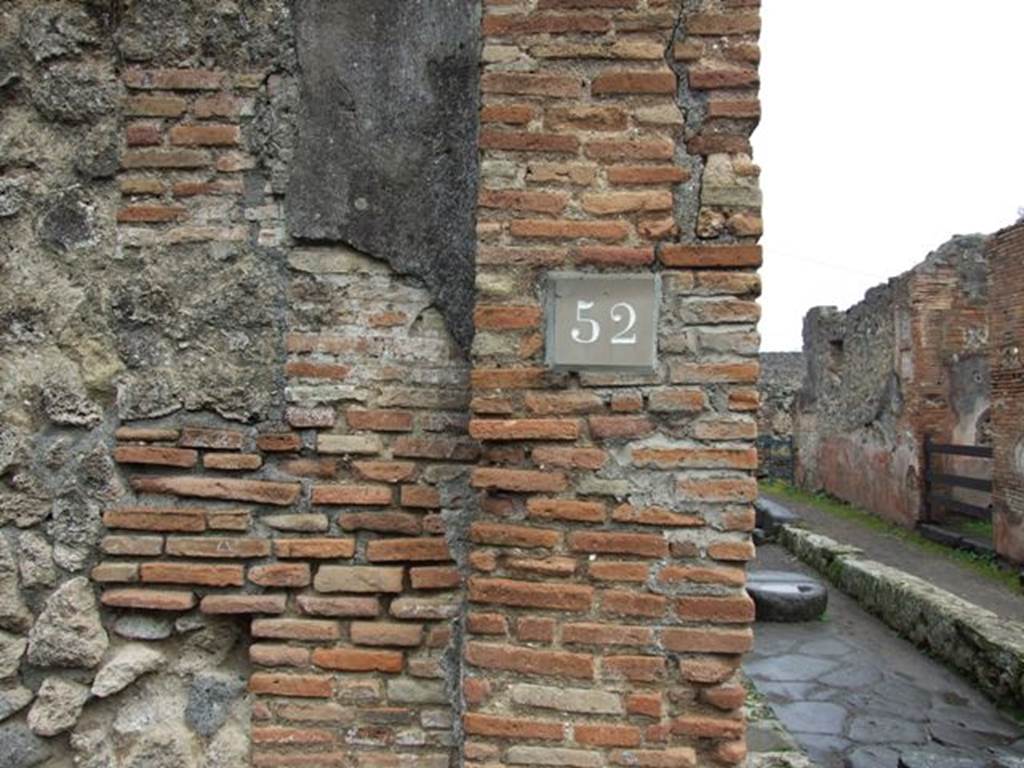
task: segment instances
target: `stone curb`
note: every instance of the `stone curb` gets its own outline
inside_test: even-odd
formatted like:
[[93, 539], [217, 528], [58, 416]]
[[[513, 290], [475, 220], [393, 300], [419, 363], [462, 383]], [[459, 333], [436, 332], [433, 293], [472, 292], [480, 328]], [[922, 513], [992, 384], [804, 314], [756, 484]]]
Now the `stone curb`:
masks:
[[900, 635], [962, 673], [998, 705], [1024, 706], [1024, 624], [1000, 619], [996, 614], [900, 570], [865, 558], [862, 550], [791, 525], [782, 525], [776, 539], [791, 553], [826, 577], [839, 589], [856, 600], [864, 609], [877, 616]]

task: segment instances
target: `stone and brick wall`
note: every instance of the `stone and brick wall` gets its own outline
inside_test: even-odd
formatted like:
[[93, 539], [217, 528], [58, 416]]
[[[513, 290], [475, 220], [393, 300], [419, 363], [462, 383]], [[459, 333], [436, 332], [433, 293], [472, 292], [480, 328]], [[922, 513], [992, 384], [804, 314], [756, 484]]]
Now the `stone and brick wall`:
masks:
[[1024, 562], [1024, 351], [1024, 226], [1018, 224], [999, 233], [994, 237], [990, 251], [990, 328], [992, 399], [991, 427], [994, 452], [993, 478], [994, 482], [993, 505], [996, 549], [1000, 554], [1016, 562]]
[[900, 524], [912, 525], [921, 518], [922, 457], [925, 434], [940, 442], [980, 445], [986, 440], [989, 397], [987, 260], [983, 236], [955, 237], [912, 270], [869, 291], [862, 302], [841, 313], [831, 306], [812, 309], [804, 320], [804, 351], [808, 371], [798, 400], [796, 420], [798, 482], [811, 490], [822, 490]]
[[758, 384], [760, 399], [758, 414], [759, 475], [793, 480], [795, 471], [794, 432], [794, 417], [798, 395], [802, 387], [806, 366], [802, 353], [798, 352], [761, 353], [760, 360], [761, 369]]
[[[487, 1], [469, 26], [459, 3], [419, 6], [264, 0], [244, 10], [135, 4], [116, 15], [109, 8], [19, 3], [3, 16], [0, 83], [19, 128], [43, 135], [41, 149], [11, 141], [0, 185], [0, 236], [21, 246], [2, 264], [7, 285], [33, 286], [31, 300], [0, 285], [0, 309], [9, 317], [0, 441], [0, 676], [0, 750], [14, 750], [14, 765], [234, 768], [245, 766], [689, 766], [742, 764], [745, 756], [741, 657], [751, 644], [752, 604], [743, 589], [756, 484], [760, 198], [749, 138], [757, 122], [758, 3], [752, 0]], [[640, 374], [555, 373], [544, 367], [542, 295], [549, 271], [661, 274], [657, 368]], [[55, 279], [58, 300], [43, 305], [37, 286]], [[85, 164], [102, 137], [111, 157]], [[396, 121], [388, 110], [416, 109], [416, 120]], [[337, 88], [338, 102], [316, 100], [324, 88]], [[380, 99], [379, 83], [393, 83], [392, 100]], [[37, 364], [20, 362], [34, 344]]]

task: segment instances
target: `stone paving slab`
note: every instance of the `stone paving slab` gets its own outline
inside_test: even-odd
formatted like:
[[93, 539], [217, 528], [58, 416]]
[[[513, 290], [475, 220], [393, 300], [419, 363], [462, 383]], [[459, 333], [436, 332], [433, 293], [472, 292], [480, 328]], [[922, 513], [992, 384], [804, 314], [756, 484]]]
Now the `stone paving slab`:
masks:
[[789, 525], [780, 527], [778, 540], [787, 550], [825, 576], [843, 592], [852, 597], [867, 611], [879, 617], [902, 636], [957, 669], [994, 700], [1004, 706], [1024, 706], [1024, 623], [1005, 620], [993, 613], [902, 570], [864, 558], [861, 550], [809, 531]]
[[[833, 589], [825, 620], [795, 624], [757, 624], [755, 648], [744, 669], [758, 691], [796, 741], [821, 768], [1003, 768], [1024, 768], [1024, 727], [997, 710], [986, 697], [949, 668], [924, 655], [842, 593]], [[807, 572], [807, 568], [782, 548], [770, 545], [759, 548], [755, 569], [783, 569]]]

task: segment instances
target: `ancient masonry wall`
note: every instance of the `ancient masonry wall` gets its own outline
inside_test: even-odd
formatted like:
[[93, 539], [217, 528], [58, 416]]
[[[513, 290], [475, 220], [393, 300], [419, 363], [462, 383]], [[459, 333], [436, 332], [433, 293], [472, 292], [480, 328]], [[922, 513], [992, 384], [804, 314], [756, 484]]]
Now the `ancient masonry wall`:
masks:
[[[809, 489], [825, 491], [902, 525], [913, 525], [921, 516], [923, 440], [928, 433], [938, 442], [981, 444], [986, 440], [989, 402], [987, 260], [983, 236], [953, 238], [911, 271], [869, 291], [862, 302], [844, 312], [828, 307], [811, 309], [804, 321], [804, 351], [808, 371], [798, 400], [796, 420], [798, 482]], [[978, 467], [957, 466], [965, 474], [974, 474]]]
[[992, 378], [992, 442], [994, 450], [994, 483], [993, 504], [996, 548], [1000, 554], [1016, 562], [1024, 562], [1024, 427], [1024, 317], [1024, 226], [1019, 224], [995, 235], [990, 253], [990, 331]]
[[[12, 119], [0, 126], [0, 208], [3, 411], [0, 427], [0, 748], [14, 765], [156, 768], [497, 766], [692, 766], [741, 764], [745, 756], [740, 659], [751, 644], [752, 605], [743, 590], [753, 516], [758, 358], [760, 196], [748, 141], [757, 119], [757, 0], [507, 0], [487, 2], [467, 31], [465, 9], [451, 4], [426, 24], [411, 5], [370, 13], [375, 4], [264, 0], [243, 11], [180, 5], [17, 3], [0, 16], [0, 90]], [[543, 366], [542, 290], [549, 271], [662, 274], [658, 368], [636, 375], [552, 373]], [[388, 80], [405, 56], [419, 82], [395, 81], [390, 106], [364, 78]], [[339, 182], [314, 195], [302, 183], [321, 168]], [[385, 118], [390, 107], [416, 105], [415, 128]], [[346, 97], [323, 108], [309, 98], [328, 86]], [[380, 109], [375, 136], [355, 117]], [[352, 153], [353, 136], [382, 152]], [[392, 31], [420, 30], [414, 45]], [[339, 69], [336, 57], [366, 57]]]
[[757, 415], [760, 476], [770, 475], [785, 478], [792, 478], [794, 474], [795, 453], [793, 449], [794, 417], [798, 395], [802, 387], [806, 366], [802, 353], [798, 352], [761, 353], [758, 386], [760, 401]]

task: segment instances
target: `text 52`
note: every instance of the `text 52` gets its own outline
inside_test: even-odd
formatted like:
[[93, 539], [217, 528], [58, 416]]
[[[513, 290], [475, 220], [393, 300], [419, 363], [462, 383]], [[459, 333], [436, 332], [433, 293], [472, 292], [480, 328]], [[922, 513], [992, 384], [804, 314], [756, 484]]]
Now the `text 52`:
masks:
[[637, 336], [635, 329], [637, 314], [635, 307], [627, 302], [619, 302], [611, 306], [608, 312], [607, 325], [611, 327], [607, 329], [601, 323], [606, 320], [595, 314], [595, 301], [580, 300], [576, 301], [575, 321], [570, 334], [573, 341], [580, 344], [592, 344], [598, 341], [606, 331], [613, 334], [610, 339], [611, 345], [637, 345]]

